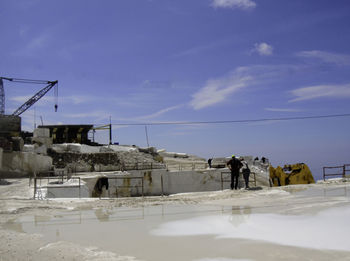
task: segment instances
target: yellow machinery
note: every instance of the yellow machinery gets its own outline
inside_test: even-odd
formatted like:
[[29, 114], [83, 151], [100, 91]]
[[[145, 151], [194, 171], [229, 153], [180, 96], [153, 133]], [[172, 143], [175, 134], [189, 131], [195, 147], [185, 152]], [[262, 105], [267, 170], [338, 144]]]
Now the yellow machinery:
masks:
[[282, 168], [279, 166], [275, 168], [274, 169], [271, 165], [269, 169], [270, 175], [270, 181], [272, 186], [283, 186], [293, 184], [308, 184], [315, 183], [315, 181], [310, 170], [306, 164], [302, 163], [299, 163], [291, 165], [286, 165]]

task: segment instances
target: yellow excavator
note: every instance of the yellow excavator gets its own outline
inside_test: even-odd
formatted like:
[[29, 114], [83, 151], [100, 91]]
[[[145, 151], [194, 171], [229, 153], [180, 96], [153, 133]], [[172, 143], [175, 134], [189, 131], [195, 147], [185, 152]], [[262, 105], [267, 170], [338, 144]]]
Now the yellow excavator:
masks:
[[277, 166], [276, 168], [270, 166], [269, 170], [270, 176], [270, 182], [271, 186], [282, 186], [294, 184], [308, 184], [315, 183], [315, 181], [310, 170], [306, 164], [302, 163], [298, 163], [296, 164], [288, 165], [284, 165], [284, 167]]

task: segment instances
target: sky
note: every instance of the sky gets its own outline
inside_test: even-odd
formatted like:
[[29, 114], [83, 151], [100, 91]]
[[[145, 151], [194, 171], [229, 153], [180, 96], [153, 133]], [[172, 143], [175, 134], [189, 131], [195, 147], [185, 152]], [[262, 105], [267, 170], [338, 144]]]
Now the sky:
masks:
[[[55, 98], [53, 89], [22, 115], [22, 129], [30, 132], [38, 124], [92, 124], [96, 126], [113, 123], [113, 142], [147, 147], [145, 124], [164, 122], [205, 122], [287, 118], [346, 114], [350, 114], [350, 2], [346, 0], [202, 0], [74, 0], [0, 0], [0, 76], [6, 77], [58, 81], [58, 112], [54, 111]], [[273, 166], [303, 162], [309, 166], [318, 180], [322, 174], [322, 167], [350, 163], [350, 141], [349, 136], [350, 116], [301, 120], [249, 122], [219, 124], [147, 125], [148, 145], [169, 151], [185, 152], [206, 158], [236, 155], [249, 155], [269, 158]], [[4, 81], [5, 99], [5, 113], [10, 114], [44, 86], [32, 85]], [[108, 143], [108, 131], [98, 131], [96, 141]], [[142, 125], [119, 126], [123, 123]]]

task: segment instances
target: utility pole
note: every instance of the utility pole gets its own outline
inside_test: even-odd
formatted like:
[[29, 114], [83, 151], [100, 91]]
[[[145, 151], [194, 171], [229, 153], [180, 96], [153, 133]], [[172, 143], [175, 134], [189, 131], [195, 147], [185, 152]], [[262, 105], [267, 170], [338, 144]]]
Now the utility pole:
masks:
[[149, 141], [148, 136], [147, 125], [145, 125], [145, 131], [146, 137], [147, 145], [149, 148]]
[[109, 144], [112, 145], [112, 128], [111, 115], [110, 117], [109, 132]]

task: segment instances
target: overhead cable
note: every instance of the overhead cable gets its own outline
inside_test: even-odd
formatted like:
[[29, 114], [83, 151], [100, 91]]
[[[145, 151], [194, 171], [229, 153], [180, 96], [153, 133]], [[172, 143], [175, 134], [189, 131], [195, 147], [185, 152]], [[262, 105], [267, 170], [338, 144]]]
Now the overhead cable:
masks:
[[219, 124], [240, 123], [262, 122], [271, 121], [284, 121], [299, 120], [318, 119], [329, 118], [348, 117], [350, 116], [350, 112], [346, 114], [340, 114], [326, 115], [310, 116], [290, 117], [272, 118], [252, 119], [232, 120], [210, 121], [197, 121], [165, 122], [161, 122], [129, 123], [114, 123], [111, 125], [118, 126], [140, 126], [161, 125], [183, 125], [204, 124]]

